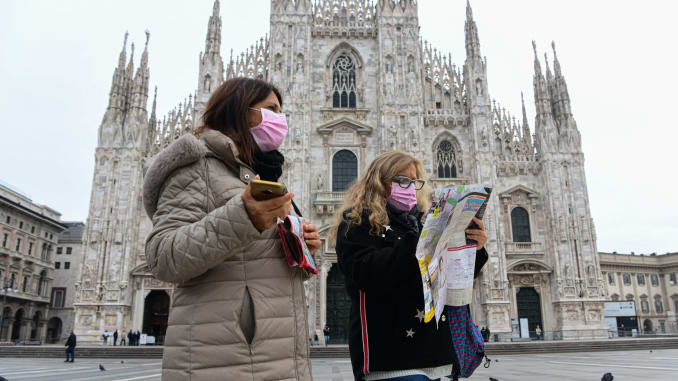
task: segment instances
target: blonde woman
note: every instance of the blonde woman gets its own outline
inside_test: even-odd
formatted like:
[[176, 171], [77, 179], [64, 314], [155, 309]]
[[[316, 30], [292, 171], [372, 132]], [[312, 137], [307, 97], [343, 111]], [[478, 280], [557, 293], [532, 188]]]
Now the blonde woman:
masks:
[[[370, 165], [359, 180], [349, 189], [333, 230], [336, 237], [336, 250], [340, 267], [345, 276], [347, 289], [352, 301], [349, 326], [349, 346], [355, 380], [425, 380], [435, 380], [458, 373], [458, 361], [453, 347], [449, 325], [442, 322], [438, 327], [434, 321], [424, 323], [423, 289], [415, 253], [422, 222], [423, 211], [428, 210], [430, 192], [424, 180], [424, 171], [420, 161], [404, 152], [393, 151], [380, 154]], [[479, 242], [475, 271], [477, 275], [488, 258], [483, 247], [487, 239], [481, 220], [475, 220], [480, 228], [467, 230], [467, 236]]]

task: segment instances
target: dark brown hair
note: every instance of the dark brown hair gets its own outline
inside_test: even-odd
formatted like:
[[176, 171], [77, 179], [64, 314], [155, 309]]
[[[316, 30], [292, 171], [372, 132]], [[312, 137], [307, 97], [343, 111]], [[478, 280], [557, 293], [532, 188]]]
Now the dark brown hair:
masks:
[[207, 128], [219, 131], [232, 139], [238, 148], [240, 160], [252, 166], [254, 150], [259, 149], [250, 131], [247, 116], [250, 107], [268, 97], [272, 91], [277, 97], [281, 107], [283, 103], [282, 97], [278, 89], [272, 84], [262, 80], [239, 77], [227, 80], [216, 89], [210, 97], [202, 117], [203, 125], [196, 131], [198, 135]]

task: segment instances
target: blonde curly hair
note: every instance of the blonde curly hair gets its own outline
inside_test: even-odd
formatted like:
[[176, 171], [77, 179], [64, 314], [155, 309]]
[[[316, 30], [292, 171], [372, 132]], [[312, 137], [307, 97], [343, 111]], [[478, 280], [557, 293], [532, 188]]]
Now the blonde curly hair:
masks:
[[[388, 217], [386, 209], [387, 190], [391, 183], [393, 177], [413, 164], [415, 165], [417, 179], [424, 179], [425, 175], [421, 161], [403, 151], [388, 151], [377, 156], [358, 180], [348, 190], [341, 207], [335, 215], [335, 221], [330, 232], [330, 241], [335, 242], [339, 226], [344, 220], [350, 225], [361, 225], [363, 213], [367, 210], [369, 222], [371, 226], [370, 233], [379, 236], [388, 222]], [[418, 207], [425, 212], [430, 206], [430, 187], [426, 183], [423, 188], [417, 191]]]

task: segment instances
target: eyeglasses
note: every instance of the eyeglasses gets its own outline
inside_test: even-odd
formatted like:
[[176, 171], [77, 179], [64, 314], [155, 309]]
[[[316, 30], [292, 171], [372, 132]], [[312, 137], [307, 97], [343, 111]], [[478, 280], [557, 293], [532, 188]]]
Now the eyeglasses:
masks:
[[422, 189], [425, 183], [425, 181], [424, 180], [416, 179], [410, 179], [409, 177], [403, 176], [396, 176], [392, 178], [393, 181], [398, 183], [400, 187], [407, 189], [410, 185], [414, 185], [414, 189], [418, 190]]

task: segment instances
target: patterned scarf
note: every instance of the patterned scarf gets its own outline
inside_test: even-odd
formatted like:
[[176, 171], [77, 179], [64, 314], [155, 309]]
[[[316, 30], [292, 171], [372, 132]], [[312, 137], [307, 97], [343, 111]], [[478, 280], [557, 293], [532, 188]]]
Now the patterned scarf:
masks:
[[477, 327], [472, 321], [470, 313], [469, 306], [447, 306], [450, 328], [454, 347], [459, 363], [459, 372], [458, 376], [466, 378], [470, 377], [481, 362], [484, 356], [484, 341]]

